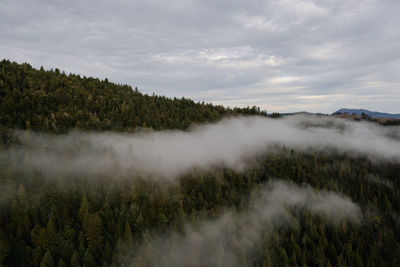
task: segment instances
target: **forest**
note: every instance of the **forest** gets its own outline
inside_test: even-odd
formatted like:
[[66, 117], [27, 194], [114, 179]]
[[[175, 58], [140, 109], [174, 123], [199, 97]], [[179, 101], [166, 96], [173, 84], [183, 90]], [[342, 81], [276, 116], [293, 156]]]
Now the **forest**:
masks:
[[90, 131], [107, 131], [132, 132], [139, 127], [150, 128], [155, 130], [166, 129], [186, 129], [190, 124], [215, 121], [225, 116], [242, 115], [267, 115], [257, 107], [238, 108], [231, 109], [204, 103], [197, 103], [187, 98], [173, 99], [155, 95], [150, 96], [142, 93], [128, 85], [123, 85], [111, 83], [106, 79], [102, 81], [95, 78], [71, 74], [68, 75], [58, 69], [46, 71], [42, 68], [38, 71], [27, 64], [19, 64], [3, 59], [0, 63], [0, 124], [8, 128], [29, 129], [36, 131], [43, 131], [55, 133], [64, 133], [68, 130], [73, 128]]
[[48, 71], [4, 60], [0, 64], [0, 266], [302, 266], [400, 266], [400, 126], [385, 126], [370, 122], [351, 122], [343, 119], [314, 117], [266, 118], [267, 113], [256, 107], [228, 108], [190, 100], [143, 94], [136, 88], [94, 78], [65, 73], [57, 69]]

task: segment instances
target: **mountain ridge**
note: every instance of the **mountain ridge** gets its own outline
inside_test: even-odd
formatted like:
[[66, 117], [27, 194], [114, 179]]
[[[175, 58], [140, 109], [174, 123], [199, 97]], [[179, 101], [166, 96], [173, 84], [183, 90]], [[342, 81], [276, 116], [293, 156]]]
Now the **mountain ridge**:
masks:
[[340, 114], [355, 114], [360, 115], [364, 114], [374, 118], [387, 118], [400, 119], [400, 114], [384, 113], [385, 112], [372, 111], [364, 109], [356, 109], [342, 108], [332, 113], [333, 115]]

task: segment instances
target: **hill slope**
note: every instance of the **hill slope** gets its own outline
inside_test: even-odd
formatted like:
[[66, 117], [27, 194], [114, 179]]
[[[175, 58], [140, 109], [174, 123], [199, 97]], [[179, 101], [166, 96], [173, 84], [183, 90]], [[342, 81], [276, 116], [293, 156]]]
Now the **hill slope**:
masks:
[[217, 120], [227, 115], [244, 114], [265, 114], [255, 107], [249, 108], [237, 108], [231, 109], [204, 103], [197, 103], [189, 99], [172, 99], [161, 96], [143, 94], [130, 86], [110, 83], [107, 79], [103, 80], [71, 74], [67, 75], [57, 69], [48, 71], [34, 69], [28, 64], [18, 64], [4, 59], [0, 64], [0, 124], [9, 128], [31, 129], [39, 131], [64, 132], [69, 129], [74, 128], [85, 130], [101, 130], [124, 131], [132, 132], [138, 127], [150, 127], [154, 129], [185, 129], [192, 123], [197, 123]]

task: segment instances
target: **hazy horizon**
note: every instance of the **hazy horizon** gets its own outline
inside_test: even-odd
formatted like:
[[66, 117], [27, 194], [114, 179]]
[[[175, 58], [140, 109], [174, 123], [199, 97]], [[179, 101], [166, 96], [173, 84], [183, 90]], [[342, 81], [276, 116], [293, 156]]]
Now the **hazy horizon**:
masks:
[[231, 107], [258, 106], [267, 111], [284, 113], [301, 111], [331, 113], [343, 107], [360, 108], [397, 114], [400, 100], [400, 81], [397, 71], [400, 67], [400, 19], [398, 15], [400, 2], [394, 0], [374, 1], [337, 0], [329, 1], [302, 0], [236, 1], [218, 1], [174, 0], [167, 3], [163, 1], [101, 1], [13, 1], [7, 0], [0, 3], [0, 28], [2, 57], [21, 63], [26, 61], [35, 67], [58, 68], [65, 71], [131, 85], [148, 94], [153, 93], [170, 97], [184, 97]]

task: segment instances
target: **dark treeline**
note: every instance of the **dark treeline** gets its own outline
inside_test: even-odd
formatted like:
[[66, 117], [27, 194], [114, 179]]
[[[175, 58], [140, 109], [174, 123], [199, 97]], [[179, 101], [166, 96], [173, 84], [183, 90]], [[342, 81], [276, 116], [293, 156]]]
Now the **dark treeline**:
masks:
[[[243, 172], [235, 172], [229, 169], [219, 168], [205, 172], [193, 171], [184, 175], [174, 183], [139, 175], [90, 177], [46, 177], [39, 171], [28, 172], [17, 165], [12, 167], [0, 161], [0, 266], [148, 266], [147, 255], [141, 255], [138, 248], [156, 236], [172, 231], [182, 231], [185, 224], [195, 224], [204, 219], [218, 218], [226, 209], [240, 211], [248, 209], [249, 193], [272, 179], [282, 179], [295, 184], [309, 184], [317, 190], [330, 190], [347, 196], [362, 209], [363, 217], [360, 224], [344, 221], [332, 223], [325, 218], [302, 209], [296, 217], [298, 227], [276, 227], [260, 234], [263, 240], [250, 251], [243, 250], [238, 253], [241, 266], [400, 266], [400, 167], [398, 163], [377, 163], [361, 157], [355, 158], [336, 152], [319, 154], [299, 152], [282, 148], [282, 153], [259, 155], [252, 167]], [[155, 129], [175, 128], [184, 129], [194, 122], [214, 121], [228, 115], [241, 114], [261, 114], [257, 108], [239, 109], [226, 109], [222, 107], [199, 103], [186, 99], [170, 99], [163, 97], [143, 95], [127, 86], [118, 85], [96, 79], [63, 74], [58, 71], [35, 70], [26, 64], [19, 65], [2, 60], [0, 76], [0, 96], [1, 152], [5, 152], [10, 143], [18, 143], [18, 138], [12, 133], [14, 128], [61, 133], [73, 128], [84, 130], [134, 131], [138, 127], [151, 127]], [[198, 266], [208, 266], [206, 257]]]
[[400, 120], [398, 119], [396, 120], [388, 120], [383, 123], [383, 125], [388, 126], [400, 125]]
[[133, 131], [138, 127], [149, 127], [155, 129], [184, 129], [193, 123], [197, 123], [214, 121], [229, 115], [267, 115], [257, 107], [235, 108], [231, 109], [204, 103], [198, 103], [186, 98], [172, 99], [161, 96], [143, 94], [130, 86], [111, 83], [107, 79], [103, 80], [71, 74], [68, 75], [58, 69], [46, 71], [42, 68], [38, 71], [27, 64], [18, 64], [4, 59], [0, 64], [0, 124], [9, 128], [30, 129], [38, 131], [46, 131], [61, 133], [73, 128], [84, 130]]

